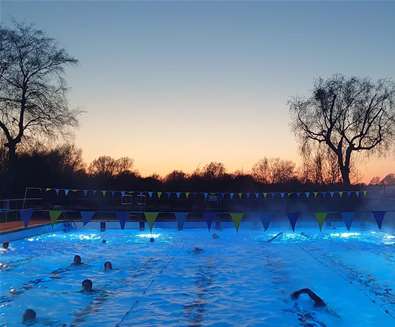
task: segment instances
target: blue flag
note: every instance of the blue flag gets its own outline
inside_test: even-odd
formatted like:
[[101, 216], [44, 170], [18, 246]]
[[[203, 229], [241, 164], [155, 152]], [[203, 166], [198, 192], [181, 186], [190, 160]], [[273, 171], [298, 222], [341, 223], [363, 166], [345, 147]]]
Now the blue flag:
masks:
[[265, 214], [261, 216], [261, 221], [265, 232], [269, 227], [270, 223], [272, 219], [271, 215], [269, 214]]
[[295, 229], [296, 223], [298, 219], [300, 214], [297, 212], [291, 212], [293, 213], [288, 213], [288, 218], [289, 220], [293, 231], [295, 231]]
[[120, 223], [121, 227], [121, 229], [124, 229], [125, 227], [126, 222], [128, 218], [128, 212], [124, 211], [117, 211], [116, 214], [116, 216]]
[[374, 217], [379, 228], [380, 229], [382, 228], [382, 224], [384, 217], [386, 213], [386, 211], [372, 211], [372, 213]]
[[345, 223], [347, 230], [350, 230], [352, 223], [354, 215], [354, 212], [342, 212], [342, 216], [343, 220]]
[[177, 227], [179, 231], [182, 230], [183, 230], [184, 223], [188, 214], [187, 212], [176, 212], [175, 214], [177, 223]]
[[20, 212], [20, 217], [23, 222], [25, 227], [27, 227], [29, 223], [32, 216], [33, 211], [30, 207], [30, 209], [21, 209]]
[[83, 226], [87, 225], [87, 224], [93, 217], [95, 213], [94, 211], [81, 211], [80, 213], [83, 224]]
[[214, 212], [208, 212], [204, 213], [204, 219], [206, 220], [208, 229], [209, 231], [211, 230], [211, 226], [213, 221], [216, 217], [216, 213]]

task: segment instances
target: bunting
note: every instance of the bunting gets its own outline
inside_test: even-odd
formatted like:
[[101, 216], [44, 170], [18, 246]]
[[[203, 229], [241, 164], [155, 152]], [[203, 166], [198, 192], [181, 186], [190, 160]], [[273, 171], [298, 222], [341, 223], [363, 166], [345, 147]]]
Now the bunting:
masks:
[[156, 220], [158, 216], [158, 212], [144, 212], [144, 215], [148, 224], [150, 231], [152, 232], [153, 227]]
[[300, 214], [297, 212], [290, 212], [292, 213], [288, 213], [288, 217], [292, 230], [295, 231], [295, 229], [296, 223], [298, 219]]
[[204, 219], [206, 220], [208, 229], [209, 231], [211, 230], [211, 226], [213, 221], [216, 217], [216, 213], [214, 212], [209, 212], [211, 211], [204, 213]]
[[183, 230], [184, 223], [188, 214], [187, 212], [176, 212], [175, 215], [177, 223], [177, 227], [179, 231], [182, 230]]
[[272, 218], [270, 214], [263, 214], [261, 217], [261, 221], [265, 232], [266, 230], [267, 232], [267, 228], [268, 229], [271, 222]]
[[127, 211], [117, 211], [116, 213], [116, 217], [119, 221], [120, 223], [121, 229], [124, 229], [129, 215]]
[[237, 232], [238, 230], [239, 232], [240, 224], [240, 223], [244, 215], [244, 213], [240, 212], [234, 212], [230, 213], [231, 218], [235, 226]]
[[50, 221], [53, 226], [59, 218], [61, 216], [62, 212], [61, 210], [49, 210]]
[[160, 198], [162, 194], [162, 192], [157, 192], [158, 199], [159, 198]]
[[318, 223], [320, 230], [321, 232], [322, 230], [322, 228], [325, 221], [328, 213], [326, 212], [316, 212], [315, 215], [315, 217]]
[[348, 231], [350, 230], [352, 223], [354, 215], [354, 213], [352, 212], [342, 212], [342, 217]]
[[23, 222], [24, 223], [24, 227], [27, 227], [29, 224], [30, 220], [32, 216], [33, 211], [30, 207], [29, 209], [21, 209], [19, 213], [20, 213], [20, 218]]
[[384, 217], [386, 213], [386, 211], [372, 211], [372, 213], [375, 219], [379, 229], [383, 228], [382, 227], [382, 224]]
[[89, 222], [90, 222], [93, 217], [95, 213], [94, 211], [81, 211], [80, 213], [83, 224], [83, 226], [87, 225], [88, 223]]

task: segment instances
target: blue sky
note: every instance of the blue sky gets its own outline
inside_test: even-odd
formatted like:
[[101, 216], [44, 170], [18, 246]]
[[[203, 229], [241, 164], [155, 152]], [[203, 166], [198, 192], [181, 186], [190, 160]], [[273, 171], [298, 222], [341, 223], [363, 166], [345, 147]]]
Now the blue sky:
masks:
[[[296, 140], [291, 132], [287, 102], [290, 97], [297, 95], [307, 95], [315, 78], [340, 73], [348, 75], [395, 78], [395, 2], [196, 2], [68, 1], [1, 1], [1, 23], [8, 25], [13, 19], [33, 24], [44, 30], [80, 61], [79, 65], [68, 70], [67, 77], [70, 88], [70, 104], [85, 111], [74, 141], [83, 149], [87, 162], [103, 153], [116, 157], [127, 155], [135, 159], [136, 166], [144, 174], [156, 173], [165, 174], [174, 168], [189, 171], [212, 160], [224, 162], [230, 170], [241, 169], [248, 170], [254, 162], [265, 156], [289, 159], [299, 162]], [[360, 168], [364, 178], [392, 172], [395, 160], [392, 155], [385, 160], [371, 160]]]

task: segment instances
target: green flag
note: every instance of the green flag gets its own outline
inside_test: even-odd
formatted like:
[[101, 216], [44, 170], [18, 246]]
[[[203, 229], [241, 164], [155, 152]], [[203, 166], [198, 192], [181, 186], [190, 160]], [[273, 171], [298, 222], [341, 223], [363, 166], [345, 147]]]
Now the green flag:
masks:
[[316, 212], [315, 215], [315, 217], [319, 225], [320, 231], [322, 231], [322, 228], [325, 221], [328, 213], [326, 212]]
[[239, 230], [240, 224], [241, 221], [244, 215], [244, 213], [240, 212], [236, 212], [234, 213], [230, 213], [231, 218], [235, 226], [237, 232]]
[[157, 218], [158, 214], [158, 212], [144, 212], [144, 215], [149, 226], [150, 231], [152, 231], [152, 229]]
[[61, 215], [62, 213], [62, 211], [60, 210], [49, 210], [49, 214], [51, 223], [53, 226]]

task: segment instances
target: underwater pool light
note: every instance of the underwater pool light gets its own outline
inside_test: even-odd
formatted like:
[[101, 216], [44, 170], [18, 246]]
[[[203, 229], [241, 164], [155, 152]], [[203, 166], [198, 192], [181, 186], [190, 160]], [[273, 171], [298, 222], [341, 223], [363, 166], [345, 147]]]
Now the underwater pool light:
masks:
[[153, 239], [159, 238], [160, 234], [158, 233], [159, 234], [148, 233], [144, 233], [142, 234], [138, 234], [135, 236], [142, 238], [155, 238]]

